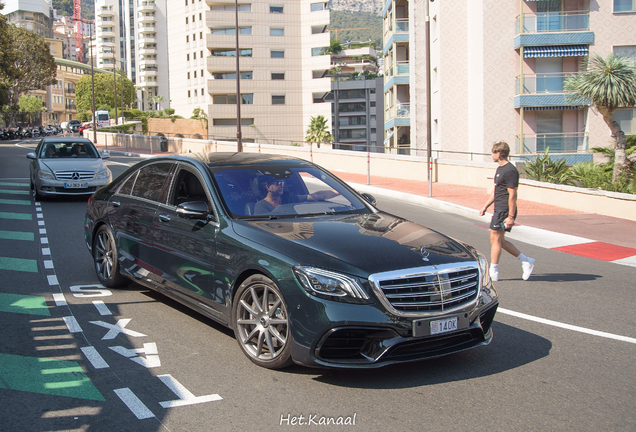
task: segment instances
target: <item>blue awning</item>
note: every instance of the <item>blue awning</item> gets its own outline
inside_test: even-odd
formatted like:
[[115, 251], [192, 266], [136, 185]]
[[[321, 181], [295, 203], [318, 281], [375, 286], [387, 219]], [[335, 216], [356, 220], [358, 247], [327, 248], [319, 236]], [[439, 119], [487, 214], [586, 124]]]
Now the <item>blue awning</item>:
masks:
[[559, 110], [578, 109], [582, 109], [586, 107], [582, 105], [578, 105], [576, 106], [541, 106], [527, 107], [523, 107], [524, 111], [542, 111]]
[[524, 58], [551, 57], [585, 56], [589, 54], [589, 45], [563, 45], [561, 46], [529, 46], [524, 48]]

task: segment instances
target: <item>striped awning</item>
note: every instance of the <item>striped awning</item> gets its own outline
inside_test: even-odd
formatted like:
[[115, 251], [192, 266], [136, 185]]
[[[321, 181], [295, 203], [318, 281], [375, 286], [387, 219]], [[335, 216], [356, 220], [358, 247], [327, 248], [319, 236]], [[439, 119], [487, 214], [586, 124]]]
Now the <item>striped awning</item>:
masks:
[[580, 56], [587, 56], [589, 53], [589, 45], [563, 45], [559, 46], [530, 46], [524, 48], [524, 58], [549, 57], [557, 57]]
[[559, 110], [580, 109], [582, 109], [586, 106], [580, 105], [576, 105], [578, 106], [541, 106], [527, 107], [523, 107], [524, 111], [540, 111]]

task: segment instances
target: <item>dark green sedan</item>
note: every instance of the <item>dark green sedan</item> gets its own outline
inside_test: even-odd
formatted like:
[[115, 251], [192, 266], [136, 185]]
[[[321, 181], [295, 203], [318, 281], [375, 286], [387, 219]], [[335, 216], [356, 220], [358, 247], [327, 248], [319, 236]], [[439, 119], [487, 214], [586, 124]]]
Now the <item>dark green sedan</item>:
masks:
[[105, 287], [118, 287], [132, 281], [160, 292], [233, 329], [241, 349], [251, 361], [266, 368], [282, 368], [293, 363], [316, 367], [361, 368], [431, 358], [487, 344], [492, 340], [492, 324], [498, 304], [497, 295], [489, 279], [486, 258], [473, 248], [425, 227], [375, 209], [373, 197], [357, 193], [332, 174], [311, 162], [285, 156], [243, 153], [208, 153], [155, 157], [135, 165], [93, 195], [88, 204], [84, 228], [87, 246], [91, 253], [98, 278]]

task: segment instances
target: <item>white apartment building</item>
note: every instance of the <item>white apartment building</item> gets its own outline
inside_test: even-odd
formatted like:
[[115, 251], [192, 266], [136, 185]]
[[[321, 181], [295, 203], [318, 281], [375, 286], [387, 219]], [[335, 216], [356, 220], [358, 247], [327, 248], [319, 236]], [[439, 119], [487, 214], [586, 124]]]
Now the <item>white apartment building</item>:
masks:
[[[587, 56], [596, 53], [606, 57], [610, 53], [636, 57], [636, 0], [558, 0], [472, 1], [386, 0], [384, 7], [384, 32], [383, 47], [385, 78], [384, 88], [385, 98], [384, 137], [388, 146], [401, 152], [422, 155], [427, 147], [427, 111], [431, 111], [431, 129], [433, 157], [466, 158], [468, 153], [489, 153], [493, 142], [503, 139], [510, 144], [514, 154], [540, 153], [549, 147], [550, 152], [581, 153], [593, 147], [607, 146], [610, 142], [610, 131], [597, 111], [590, 106], [571, 103], [565, 94], [564, 83], [568, 76], [576, 74]], [[636, 134], [636, 109], [628, 108], [617, 111], [616, 118], [626, 134]], [[425, 22], [427, 4], [430, 12], [430, 40], [426, 39]], [[426, 47], [430, 47], [430, 70], [426, 68]], [[410, 136], [409, 144], [402, 146], [398, 140], [403, 136]], [[427, 90], [431, 93], [431, 106], [426, 105]], [[427, 89], [427, 73], [432, 85]]]
[[[209, 138], [236, 140], [238, 118], [236, 102], [237, 97], [236, 61], [238, 53], [240, 69], [241, 130], [243, 142], [302, 142], [312, 116], [323, 115], [330, 120], [331, 104], [324, 101], [331, 88], [331, 80], [326, 76], [330, 67], [330, 57], [326, 52], [330, 39], [328, 30], [329, 18], [326, 1], [318, 2], [314, 0], [238, 1], [238, 12], [234, 1], [168, 0], [170, 12], [168, 19], [171, 89], [171, 106], [179, 115], [190, 117], [194, 108], [207, 110]], [[237, 54], [235, 21], [238, 14], [239, 45]]]
[[[136, 88], [137, 108], [144, 110], [168, 108], [170, 103], [168, 56], [167, 9], [166, 0], [133, 0], [121, 3], [117, 0], [95, 0], [96, 50], [96, 67], [109, 71], [118, 70], [125, 70], [128, 78], [132, 80]], [[157, 96], [162, 96], [165, 100], [158, 104], [150, 101]]]

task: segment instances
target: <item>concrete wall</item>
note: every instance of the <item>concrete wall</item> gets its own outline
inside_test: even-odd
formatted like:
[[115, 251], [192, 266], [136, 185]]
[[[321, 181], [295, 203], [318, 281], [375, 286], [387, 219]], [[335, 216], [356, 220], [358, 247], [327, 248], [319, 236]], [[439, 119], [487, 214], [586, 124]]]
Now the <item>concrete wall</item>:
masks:
[[[342, 172], [410, 180], [426, 181], [427, 159], [392, 155], [334, 150], [328, 145], [322, 145], [319, 150], [313, 146], [297, 146], [263, 145], [252, 143], [243, 143], [244, 152], [278, 154], [297, 157], [311, 161], [335, 173]], [[519, 192], [523, 199], [584, 212], [594, 213], [636, 221], [636, 195], [619, 193], [539, 182], [521, 179], [519, 188]], [[494, 162], [481, 162], [435, 159], [433, 165], [433, 178], [435, 182], [485, 188], [489, 192], [493, 190], [493, 176], [497, 166]], [[154, 154], [160, 150], [160, 137], [104, 133], [97, 132], [98, 145], [107, 145], [108, 149], [128, 151], [142, 150], [147, 153], [150, 148]], [[236, 142], [189, 139], [185, 138], [167, 138], [168, 151], [180, 153], [199, 152], [236, 152]]]
[[181, 134], [187, 137], [191, 137], [195, 134], [201, 135], [204, 139], [208, 137], [207, 124], [205, 120], [191, 119], [176, 119], [173, 121], [172, 119], [150, 118], [148, 120], [148, 134], [154, 136], [161, 132], [166, 136], [173, 137], [177, 134]]

